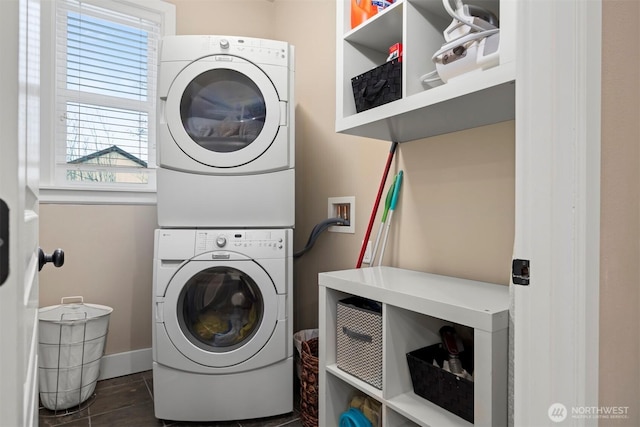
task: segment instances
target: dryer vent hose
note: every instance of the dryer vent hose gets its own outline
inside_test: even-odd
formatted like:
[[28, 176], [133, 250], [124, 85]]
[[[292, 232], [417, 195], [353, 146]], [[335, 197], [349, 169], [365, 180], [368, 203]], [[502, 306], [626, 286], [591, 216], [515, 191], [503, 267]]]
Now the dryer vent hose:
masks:
[[348, 220], [341, 218], [337, 217], [335, 218], [329, 218], [314, 226], [305, 247], [301, 250], [293, 254], [293, 258], [299, 258], [312, 248], [321, 233], [323, 232], [331, 226], [336, 225], [347, 226], [351, 224]]

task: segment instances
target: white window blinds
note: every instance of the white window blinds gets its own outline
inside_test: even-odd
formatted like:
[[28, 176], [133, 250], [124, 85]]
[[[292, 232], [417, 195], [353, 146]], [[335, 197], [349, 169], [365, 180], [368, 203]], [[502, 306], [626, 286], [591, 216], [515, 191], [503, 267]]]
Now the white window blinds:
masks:
[[68, 184], [148, 186], [153, 179], [149, 168], [154, 166], [154, 152], [156, 109], [156, 76], [161, 19], [158, 13], [113, 1], [95, 1], [61, 0], [57, 2], [56, 15], [56, 146], [57, 182], [64, 180]]

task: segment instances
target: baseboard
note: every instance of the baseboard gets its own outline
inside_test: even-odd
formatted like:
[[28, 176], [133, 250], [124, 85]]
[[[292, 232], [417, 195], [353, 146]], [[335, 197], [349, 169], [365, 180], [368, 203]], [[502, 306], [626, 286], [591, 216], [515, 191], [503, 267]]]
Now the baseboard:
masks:
[[111, 354], [103, 356], [100, 366], [100, 375], [98, 380], [108, 379], [122, 376], [145, 371], [152, 369], [152, 348], [136, 350], [126, 352]]

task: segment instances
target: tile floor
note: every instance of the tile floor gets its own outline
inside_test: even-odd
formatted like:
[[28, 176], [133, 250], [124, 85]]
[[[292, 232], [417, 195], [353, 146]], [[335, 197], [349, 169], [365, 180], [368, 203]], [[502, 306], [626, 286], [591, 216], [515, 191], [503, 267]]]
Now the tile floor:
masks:
[[66, 416], [53, 416], [53, 412], [41, 406], [39, 421], [41, 427], [63, 426], [69, 427], [201, 427], [302, 427], [299, 410], [295, 408], [292, 413], [261, 419], [227, 422], [180, 422], [156, 419], [154, 415], [152, 377], [152, 371], [144, 372], [97, 382], [95, 393], [96, 397], [94, 401], [84, 410]]

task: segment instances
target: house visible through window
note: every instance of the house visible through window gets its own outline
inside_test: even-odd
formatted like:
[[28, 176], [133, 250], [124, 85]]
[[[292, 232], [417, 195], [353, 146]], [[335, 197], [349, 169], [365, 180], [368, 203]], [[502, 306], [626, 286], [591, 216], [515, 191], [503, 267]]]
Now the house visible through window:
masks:
[[56, 4], [55, 103], [55, 181], [57, 185], [73, 187], [79, 185], [83, 188], [122, 188], [155, 190], [155, 178], [153, 174], [156, 113], [156, 74], [162, 19], [162, 15], [142, 6], [147, 2], [139, 2], [140, 8], [133, 7], [137, 2], [58, 0]]

